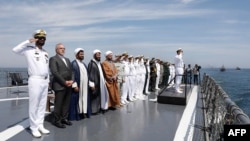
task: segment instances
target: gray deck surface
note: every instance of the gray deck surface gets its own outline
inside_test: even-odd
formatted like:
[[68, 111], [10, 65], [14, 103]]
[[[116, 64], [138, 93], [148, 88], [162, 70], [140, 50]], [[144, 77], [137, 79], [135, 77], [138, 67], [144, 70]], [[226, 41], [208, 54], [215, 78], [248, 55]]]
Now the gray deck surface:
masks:
[[[113, 111], [109, 111], [104, 114], [95, 115], [90, 118], [77, 121], [73, 121], [73, 126], [68, 126], [64, 129], [56, 128], [52, 123], [47, 120], [45, 122], [45, 127], [52, 132], [48, 135], [44, 135], [40, 138], [33, 138], [28, 128], [13, 136], [9, 141], [53, 141], [123, 141], [172, 141], [175, 135], [176, 130], [182, 117], [185, 106], [165, 104], [156, 103], [148, 100], [154, 98], [154, 94], [150, 94], [145, 100], [138, 100]], [[18, 100], [10, 100], [4, 101], [4, 99], [17, 97], [17, 93], [12, 93], [18, 89], [2, 88], [0, 90], [0, 108], [1, 112], [0, 117], [1, 120], [0, 125], [0, 133], [13, 126], [17, 125], [23, 121], [28, 119], [28, 99]], [[27, 92], [25, 93], [20, 93], [18, 98], [28, 97]], [[20, 87], [19, 90], [28, 91], [26, 87]], [[52, 115], [48, 114], [46, 120]]]

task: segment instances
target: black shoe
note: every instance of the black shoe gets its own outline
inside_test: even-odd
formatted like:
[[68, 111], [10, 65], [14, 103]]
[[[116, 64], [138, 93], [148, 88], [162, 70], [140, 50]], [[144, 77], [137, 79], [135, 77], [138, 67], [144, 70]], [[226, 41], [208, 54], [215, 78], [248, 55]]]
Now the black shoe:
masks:
[[55, 126], [59, 128], [65, 128], [67, 127], [63, 124], [59, 122], [54, 123]]
[[110, 107], [107, 109], [112, 110], [113, 110], [113, 111], [117, 109], [114, 107]]
[[98, 112], [94, 112], [96, 113], [92, 113], [92, 115], [99, 115], [101, 113]]
[[102, 108], [101, 113], [104, 114], [109, 110], [103, 110]]
[[64, 124], [71, 126], [73, 124], [71, 122], [65, 119], [66, 120], [62, 120], [61, 123]]

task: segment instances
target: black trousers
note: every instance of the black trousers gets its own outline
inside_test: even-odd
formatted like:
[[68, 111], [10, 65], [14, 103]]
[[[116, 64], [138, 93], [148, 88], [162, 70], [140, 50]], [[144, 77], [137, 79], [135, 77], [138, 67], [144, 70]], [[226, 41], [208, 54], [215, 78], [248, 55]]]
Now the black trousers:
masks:
[[194, 75], [194, 84], [197, 85], [198, 85], [198, 75]]
[[54, 108], [54, 112], [55, 122], [58, 123], [62, 121], [63, 120], [68, 119], [69, 108], [70, 106], [70, 101], [72, 90], [72, 89], [73, 88], [69, 87], [63, 90], [57, 91], [55, 91], [55, 97]]
[[155, 91], [156, 83], [156, 77], [158, 76], [154, 75], [151, 75], [150, 78], [150, 91]]

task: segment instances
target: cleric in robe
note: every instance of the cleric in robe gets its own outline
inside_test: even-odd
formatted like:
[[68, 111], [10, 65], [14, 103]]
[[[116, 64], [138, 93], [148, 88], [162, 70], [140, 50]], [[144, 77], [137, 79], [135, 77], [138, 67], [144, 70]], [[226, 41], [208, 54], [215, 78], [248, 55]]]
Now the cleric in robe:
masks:
[[90, 88], [91, 100], [91, 110], [92, 114], [97, 114], [101, 112], [106, 112], [104, 111], [108, 110], [108, 104], [109, 94], [107, 89], [102, 67], [101, 64], [101, 51], [97, 49], [93, 51], [93, 60], [92, 58], [88, 65], [89, 76], [89, 80], [94, 83], [94, 87], [92, 87]]
[[105, 54], [106, 58], [107, 59], [102, 62], [103, 73], [104, 71], [104, 76], [106, 80], [106, 84], [109, 94], [109, 108], [114, 109], [120, 107], [120, 95], [117, 83], [118, 76], [117, 78], [118, 73], [117, 69], [114, 63], [113, 62], [113, 57], [112, 59], [113, 53], [111, 51], [107, 51]]
[[79, 120], [84, 118], [85, 117], [90, 117], [91, 113], [90, 97], [89, 92], [89, 87], [93, 87], [93, 83], [89, 82], [88, 76], [88, 72], [87, 67], [83, 61], [84, 59], [84, 50], [81, 48], [77, 48], [74, 52], [76, 59], [71, 62], [74, 75], [73, 82], [74, 80], [73, 86], [72, 84], [73, 91], [71, 97], [69, 115], [69, 120]]

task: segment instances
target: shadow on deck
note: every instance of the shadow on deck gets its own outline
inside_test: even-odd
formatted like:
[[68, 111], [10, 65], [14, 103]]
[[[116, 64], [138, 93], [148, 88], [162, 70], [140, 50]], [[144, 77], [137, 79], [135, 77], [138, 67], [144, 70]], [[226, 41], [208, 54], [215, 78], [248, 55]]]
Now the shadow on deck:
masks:
[[183, 92], [181, 93], [176, 93], [174, 88], [173, 87], [169, 87], [162, 90], [158, 96], [157, 100], [159, 100], [156, 102], [164, 104], [183, 105], [186, 105], [188, 101], [190, 94], [193, 91], [191, 91], [193, 87], [194, 86], [189, 85], [188, 86], [184, 86], [183, 88]]
[[[154, 102], [149, 101], [149, 99], [154, 98], [156, 94], [152, 93], [143, 100], [138, 100], [130, 103], [118, 109], [113, 111], [109, 111], [104, 114], [95, 115], [89, 118], [78, 121], [73, 121], [73, 126], [67, 126], [66, 129], [60, 129], [56, 127], [48, 120], [52, 115], [48, 113], [45, 123], [45, 127], [51, 131], [50, 135], [45, 135], [38, 139], [33, 138], [28, 128], [28, 100], [21, 100], [18, 106], [12, 105], [12, 101], [8, 101], [0, 102], [0, 108], [3, 104], [6, 105], [11, 105], [9, 106], [4, 106], [7, 108], [1, 108], [1, 119], [5, 119], [9, 125], [4, 124], [4, 130], [2, 127], [0, 134], [9, 128], [14, 127], [20, 125], [25, 129], [15, 134], [8, 139], [8, 141], [30, 140], [47, 141], [61, 140], [84, 141], [134, 141], [173, 141], [177, 129], [186, 106], [179, 105], [165, 104]], [[14, 110], [13, 109], [17, 110], [20, 115], [8, 110]], [[170, 92], [166, 89], [162, 91], [165, 93], [169, 93]], [[8, 115], [3, 117], [3, 113]], [[21, 114], [22, 116], [18, 118]]]

